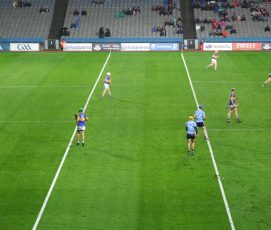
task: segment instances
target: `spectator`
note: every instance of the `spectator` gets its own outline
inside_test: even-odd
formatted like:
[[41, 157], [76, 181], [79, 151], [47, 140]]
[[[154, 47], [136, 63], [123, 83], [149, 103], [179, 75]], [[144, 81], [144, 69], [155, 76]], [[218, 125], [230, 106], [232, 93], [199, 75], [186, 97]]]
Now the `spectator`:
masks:
[[268, 23], [264, 29], [265, 32], [270, 32], [270, 25], [269, 27]]
[[222, 35], [225, 39], [228, 35], [228, 31], [227, 30], [223, 30]]
[[244, 14], [243, 14], [241, 18], [241, 21], [246, 21], [246, 18]]
[[235, 27], [232, 26], [231, 31], [230, 29], [230, 34], [236, 34], [237, 33], [237, 29], [236, 31]]
[[98, 34], [99, 38], [104, 38], [105, 34], [104, 27], [100, 27], [99, 30]]
[[109, 28], [106, 28], [105, 35], [105, 37], [110, 37], [111, 35], [111, 30], [110, 32]]
[[200, 26], [200, 31], [203, 32], [201, 31], [205, 31], [205, 26], [203, 25]]

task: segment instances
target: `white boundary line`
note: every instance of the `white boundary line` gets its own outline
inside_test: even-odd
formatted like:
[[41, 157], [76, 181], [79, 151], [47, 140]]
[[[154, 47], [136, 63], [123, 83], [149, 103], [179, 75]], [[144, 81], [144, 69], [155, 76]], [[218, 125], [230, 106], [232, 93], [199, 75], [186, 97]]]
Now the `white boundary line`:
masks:
[[56, 86], [58, 85], [52, 86], [47, 86], [31, 85], [19, 85], [15, 86], [7, 85], [5, 86], [0, 86], [1, 89], [19, 88], [85, 88], [88, 86], [80, 86], [72, 85], [68, 86], [62, 85]]
[[227, 83], [232, 83], [230, 84], [234, 83], [239, 84], [239, 83], [244, 84], [261, 84], [261, 82], [257, 82], [243, 81], [192, 81], [195, 83], [224, 83], [222, 84]]
[[[219, 172], [214, 155], [211, 144], [209, 140], [207, 140], [207, 142], [209, 149], [212, 161], [214, 167], [221, 193], [224, 203], [225, 208], [227, 213], [229, 222], [232, 230], [235, 230], [235, 228], [231, 214], [230, 208], [227, 200], [225, 192], [223, 186], [220, 176]], [[184, 58], [183, 53], [181, 53], [182, 58], [185, 68], [188, 78], [193, 95], [195, 102], [198, 108], [199, 104], [196, 95], [193, 85], [188, 68], [186, 62]], [[207, 130], [206, 131], [207, 133]]]
[[[72, 135], [64, 154], [60, 164], [55, 175], [48, 192], [43, 203], [43, 204], [37, 217], [34, 225], [32, 229], [32, 230], [36, 230], [38, 226], [43, 214], [47, 204], [55, 185], [61, 170], [63, 166], [70, 149], [71, 146], [76, 133], [77, 128], [75, 126], [75, 128]], [[88, 97], [83, 110], [85, 111], [92, 96], [96, 87], [105, 68], [108, 62], [111, 55], [111, 50], [106, 60], [94, 85]]]

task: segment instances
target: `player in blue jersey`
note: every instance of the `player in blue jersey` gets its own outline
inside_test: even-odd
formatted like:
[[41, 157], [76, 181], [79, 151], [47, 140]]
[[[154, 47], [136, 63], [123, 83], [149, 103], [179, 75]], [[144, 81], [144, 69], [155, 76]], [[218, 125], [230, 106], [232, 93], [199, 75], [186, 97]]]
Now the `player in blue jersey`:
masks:
[[268, 78], [262, 85], [263, 88], [267, 83], [271, 82], [271, 73], [270, 71]]
[[218, 55], [218, 51], [216, 50], [213, 54], [211, 59], [211, 63], [210, 64], [206, 66], [206, 70], [208, 70], [208, 68], [214, 66], [215, 72], [217, 69], [217, 61], [219, 57]]
[[103, 99], [106, 93], [108, 92], [108, 95], [109, 93], [111, 99], [112, 99], [112, 95], [110, 89], [110, 88], [112, 84], [112, 79], [111, 74], [112, 73], [108, 72], [105, 77], [104, 80], [104, 90], [100, 98]]
[[237, 107], [238, 107], [237, 103], [237, 99], [238, 99], [236, 94], [236, 90], [237, 89], [233, 88], [232, 87], [230, 95], [228, 111], [227, 120], [228, 123], [232, 122], [231, 121], [231, 115], [232, 111], [234, 111], [237, 124], [241, 122], [238, 115], [238, 111]]
[[195, 116], [197, 126], [198, 128], [201, 127], [203, 131], [205, 141], [206, 140], [208, 139], [207, 132], [204, 122], [205, 118], [206, 120], [205, 112], [203, 110], [204, 106], [203, 105], [199, 105], [199, 107], [197, 111], [195, 111], [194, 118]]
[[197, 137], [198, 130], [196, 122], [194, 122], [194, 116], [192, 115], [189, 116], [189, 121], [186, 122], [186, 129], [188, 145], [188, 157], [190, 154], [194, 155], [195, 142], [195, 138]]
[[82, 145], [84, 148], [85, 142], [85, 133], [86, 125], [86, 121], [88, 121], [88, 119], [87, 115], [83, 112], [83, 108], [80, 108], [78, 114], [75, 114], [76, 121], [77, 125], [77, 145], [81, 144], [80, 143], [80, 132], [82, 136]]

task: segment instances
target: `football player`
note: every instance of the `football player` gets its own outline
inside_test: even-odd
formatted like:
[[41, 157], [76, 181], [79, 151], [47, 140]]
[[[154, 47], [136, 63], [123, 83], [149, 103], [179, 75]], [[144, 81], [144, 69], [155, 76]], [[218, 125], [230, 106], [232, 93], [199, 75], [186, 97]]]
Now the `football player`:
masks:
[[271, 82], [271, 71], [268, 76], [268, 78], [262, 85], [263, 88], [267, 83]]
[[199, 105], [197, 112], [196, 110], [194, 116], [196, 119], [196, 123], [198, 128], [201, 127], [203, 131], [205, 141], [206, 140], [208, 139], [207, 132], [204, 122], [205, 118], [206, 120], [205, 112], [203, 110], [204, 106], [203, 105]]
[[193, 155], [194, 155], [195, 141], [196, 136], [197, 138], [198, 130], [197, 125], [194, 121], [194, 117], [195, 116], [191, 115], [187, 118], [190, 120], [186, 122], [186, 131], [187, 135], [188, 151], [188, 156]]
[[81, 144], [80, 143], [80, 134], [81, 132], [82, 140], [82, 145], [84, 148], [85, 142], [85, 135], [86, 125], [86, 121], [88, 121], [88, 119], [87, 115], [83, 112], [83, 108], [80, 108], [78, 114], [75, 114], [75, 117], [77, 125], [77, 145]]
[[213, 54], [211, 59], [211, 63], [210, 64], [206, 66], [206, 70], [208, 70], [208, 68], [214, 66], [215, 72], [217, 69], [217, 61], [219, 57], [218, 55], [218, 51], [216, 50]]
[[111, 74], [112, 73], [108, 72], [105, 77], [104, 82], [104, 90], [100, 98], [101, 99], [103, 99], [106, 93], [108, 92], [108, 95], [109, 93], [111, 99], [112, 99], [112, 95], [110, 89], [111, 84], [112, 86], [112, 79]]
[[231, 90], [230, 96], [228, 97], [230, 97], [228, 109], [227, 122], [230, 123], [231, 121], [231, 115], [232, 111], [234, 111], [237, 124], [241, 122], [238, 115], [237, 104], [237, 99], [238, 99], [236, 94], [236, 90], [237, 89], [233, 88]]

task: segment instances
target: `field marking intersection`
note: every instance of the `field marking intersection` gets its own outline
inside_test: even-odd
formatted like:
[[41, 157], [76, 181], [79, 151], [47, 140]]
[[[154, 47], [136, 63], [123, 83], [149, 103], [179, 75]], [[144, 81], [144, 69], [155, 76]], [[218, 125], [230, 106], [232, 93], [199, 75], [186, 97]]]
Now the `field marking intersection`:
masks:
[[[74, 138], [76, 134], [77, 128], [78, 127], [75, 127], [73, 133], [66, 149], [63, 156], [59, 166], [53, 180], [49, 189], [46, 196], [38, 215], [35, 222], [33, 227], [32, 230], [36, 230], [38, 226], [43, 214], [48, 202], [55, 185], [62, 168], [69, 152], [71, 146]], [[83, 111], [85, 111], [94, 92], [98, 83], [107, 64], [111, 55], [111, 49], [109, 53], [105, 62], [102, 68], [94, 85], [90, 93], [84, 106]]]
[[[228, 218], [231, 228], [231, 230], [235, 230], [235, 228], [231, 213], [230, 209], [226, 196], [223, 185], [221, 180], [220, 175], [215, 158], [211, 144], [209, 139], [206, 139], [207, 143], [211, 157], [214, 168], [218, 182], [221, 193]], [[192, 92], [197, 108], [198, 108], [199, 104], [198, 101], [194, 88], [189, 71], [184, 57], [183, 53], [181, 53], [182, 60], [184, 65], [189, 82]], [[207, 130], [206, 131], [207, 133]], [[208, 134], [207, 135], [208, 137]]]

